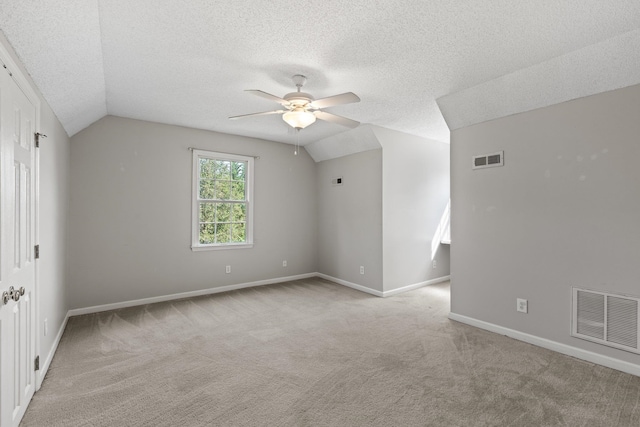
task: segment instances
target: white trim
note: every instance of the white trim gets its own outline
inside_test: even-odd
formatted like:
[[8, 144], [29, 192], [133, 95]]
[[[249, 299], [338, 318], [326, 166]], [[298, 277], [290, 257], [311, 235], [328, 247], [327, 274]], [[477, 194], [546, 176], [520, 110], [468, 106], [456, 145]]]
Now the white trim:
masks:
[[[253, 247], [254, 209], [253, 193], [254, 189], [254, 170], [255, 156], [247, 156], [217, 152], [197, 149], [192, 149], [192, 214], [191, 247], [192, 251], [220, 250], [235, 249], [247, 249]], [[199, 186], [200, 174], [199, 159], [204, 158], [216, 160], [226, 160], [246, 162], [247, 166], [245, 173], [245, 199], [242, 201], [235, 201], [244, 203], [246, 207], [246, 217], [245, 221], [246, 229], [246, 242], [222, 244], [199, 244]]]
[[37, 375], [37, 389], [39, 389], [44, 379], [59, 345], [67, 324], [70, 315], [68, 311], [67, 313], [53, 343], [53, 344], [45, 360], [41, 362], [40, 369]]
[[443, 282], [450, 280], [450, 275], [449, 275], [417, 283], [388, 291], [384, 291], [382, 296], [385, 297], [391, 296], [413, 290], [423, 287]]
[[36, 123], [36, 132], [39, 132], [39, 112], [41, 106], [41, 102], [39, 97], [28, 79], [23, 75], [22, 70], [14, 60], [11, 55], [8, 49], [7, 49], [0, 40], [0, 62], [5, 65], [13, 78], [21, 89], [34, 105], [38, 111]]
[[522, 332], [454, 313], [449, 313], [449, 319], [456, 321], [482, 329], [503, 335], [544, 348], [593, 363], [634, 375], [640, 376], [640, 365], [628, 362], [575, 347]]
[[417, 283], [388, 291], [379, 291], [357, 284], [340, 279], [321, 273], [316, 273], [317, 277], [319, 277], [353, 289], [374, 295], [380, 297], [387, 297], [413, 290], [426, 286], [435, 284], [450, 280], [450, 275], [444, 276], [426, 281]]
[[[35, 121], [33, 125], [33, 134], [41, 132], [41, 116], [42, 102], [38, 93], [37, 88], [27, 76], [26, 69], [23, 71], [11, 54], [11, 45], [3, 35], [0, 39], [0, 61], [20, 89], [32, 104], [35, 110]], [[39, 149], [35, 145], [32, 138], [32, 145], [33, 176], [34, 204], [34, 220], [33, 241], [29, 243], [28, 251], [34, 251], [33, 245], [39, 244], [40, 225], [40, 188], [39, 184], [40, 180], [40, 162]], [[32, 258], [34, 267], [34, 292], [32, 293], [34, 310], [33, 320], [34, 324], [31, 329], [31, 333], [35, 334], [35, 341], [33, 351], [36, 356], [40, 354], [42, 333], [41, 335], [40, 312], [40, 273], [39, 262], [34, 258]], [[37, 372], [35, 375], [35, 388], [34, 393], [38, 391], [42, 382]], [[30, 136], [35, 139], [35, 134]], [[5, 41], [8, 46], [5, 46]]]
[[315, 275], [323, 279], [328, 280], [347, 287], [360, 291], [373, 295], [380, 297], [384, 297], [383, 292], [379, 291], [360, 285], [340, 279], [321, 273], [316, 273]]
[[375, 290], [350, 282], [320, 273], [308, 273], [297, 275], [277, 278], [219, 287], [200, 290], [134, 300], [76, 309], [69, 310], [66, 315], [53, 344], [46, 358], [42, 364], [37, 377], [38, 387], [39, 388], [46, 375], [60, 342], [68, 322], [69, 317], [95, 313], [129, 307], [180, 299], [213, 294], [246, 288], [317, 277], [363, 292], [380, 297], [389, 296], [415, 289], [420, 287], [442, 282], [450, 279], [450, 276], [445, 276], [427, 281], [418, 283], [386, 292], [382, 292]]
[[245, 283], [223, 286], [219, 287], [160, 296], [140, 299], [120, 302], [70, 310], [67, 316], [76, 316], [130, 307], [193, 297], [213, 294], [246, 288], [309, 278], [316, 276], [316, 273], [309, 273], [292, 276], [281, 277]]
[[231, 244], [207, 245], [191, 246], [191, 250], [195, 252], [201, 251], [220, 250], [225, 250], [244, 249], [253, 248], [254, 244], [238, 243], [240, 244], [230, 243]]

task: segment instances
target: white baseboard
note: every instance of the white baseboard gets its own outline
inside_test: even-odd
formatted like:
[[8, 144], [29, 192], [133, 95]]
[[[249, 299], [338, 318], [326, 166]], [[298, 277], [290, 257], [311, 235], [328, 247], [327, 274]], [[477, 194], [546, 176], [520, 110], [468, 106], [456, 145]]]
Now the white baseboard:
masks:
[[38, 372], [36, 383], [36, 390], [40, 389], [43, 381], [47, 373], [53, 358], [57, 349], [66, 327], [68, 320], [70, 316], [68, 311], [65, 317], [62, 324], [59, 329], [53, 344], [45, 360], [41, 363], [40, 368]]
[[624, 361], [582, 349], [518, 331], [458, 314], [454, 313], [450, 313], [449, 318], [453, 320], [483, 329], [492, 332], [503, 335], [563, 354], [617, 370], [634, 375], [640, 376], [640, 365]]
[[421, 282], [395, 289], [387, 291], [382, 292], [384, 298], [385, 297], [391, 296], [413, 290], [423, 287], [439, 283], [450, 280], [450, 275], [449, 275]]
[[360, 285], [340, 279], [321, 273], [315, 273], [315, 276], [325, 279], [350, 288], [380, 297], [384, 297], [383, 292], [379, 291]]
[[263, 280], [200, 290], [140, 299], [120, 302], [70, 310], [67, 316], [76, 316], [130, 307], [193, 297], [207, 295], [224, 292], [240, 289], [284, 282], [309, 278], [318, 276], [315, 272], [304, 274]]
[[305, 279], [315, 277], [319, 277], [356, 290], [380, 297], [386, 297], [444, 281], [449, 280], [451, 276], [446, 276], [410, 285], [400, 288], [385, 292], [375, 290], [321, 273], [307, 273], [305, 274], [297, 275], [264, 280], [201, 290], [140, 299], [69, 310], [66, 315], [59, 329], [53, 344], [46, 358], [42, 363], [37, 378], [37, 389], [39, 389], [46, 375], [68, 322], [69, 317], [106, 311], [117, 309], [173, 300], [218, 293], [245, 288]]
[[318, 277], [337, 283], [341, 285], [380, 297], [387, 297], [413, 290], [426, 286], [450, 280], [450, 276], [445, 276], [417, 283], [388, 291], [380, 291], [340, 279], [321, 273], [316, 273], [317, 277]]

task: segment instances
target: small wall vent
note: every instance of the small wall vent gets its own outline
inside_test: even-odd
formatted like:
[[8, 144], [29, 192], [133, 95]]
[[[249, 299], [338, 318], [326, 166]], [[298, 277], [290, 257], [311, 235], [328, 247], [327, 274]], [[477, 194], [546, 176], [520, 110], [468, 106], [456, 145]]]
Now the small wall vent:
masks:
[[500, 151], [495, 153], [477, 156], [474, 156], [472, 160], [472, 169], [479, 169], [483, 168], [503, 166], [504, 164], [504, 151]]
[[640, 349], [638, 345], [640, 328], [638, 322], [639, 318], [640, 298], [608, 293], [577, 288], [573, 288], [572, 307], [572, 336], [640, 354]]

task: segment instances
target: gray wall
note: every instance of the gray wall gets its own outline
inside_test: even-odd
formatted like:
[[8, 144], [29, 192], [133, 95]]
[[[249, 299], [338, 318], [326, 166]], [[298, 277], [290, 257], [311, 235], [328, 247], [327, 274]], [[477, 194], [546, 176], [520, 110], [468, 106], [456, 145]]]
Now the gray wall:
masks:
[[[317, 226], [315, 164], [304, 150], [294, 157], [292, 146], [244, 137], [108, 116], [73, 137], [71, 143], [71, 190], [70, 275], [69, 288], [71, 309], [204, 289], [313, 272], [317, 269]], [[191, 153], [187, 147], [258, 156], [255, 165], [255, 199], [254, 248], [193, 252], [190, 248], [191, 212]], [[232, 274], [225, 274], [225, 265], [232, 265]], [[282, 268], [282, 260], [287, 260], [288, 267]]]
[[[382, 148], [323, 161], [318, 163], [319, 230], [319, 272], [382, 292], [418, 284], [449, 275], [449, 245], [442, 245], [432, 254], [432, 241], [449, 198], [449, 144], [430, 140], [375, 126], [367, 126]], [[344, 176], [344, 186], [331, 186], [331, 178]], [[358, 274], [360, 265], [365, 266], [365, 275]], [[433, 269], [433, 259], [437, 265]]]
[[[382, 151], [377, 149], [317, 163], [318, 213], [318, 272], [378, 291], [382, 290]], [[339, 176], [343, 177], [343, 186], [332, 186], [332, 179]], [[365, 274], [361, 275], [359, 270], [360, 266], [364, 266]]]
[[[451, 255], [452, 291], [451, 312], [634, 363], [640, 363], [640, 356], [570, 337], [570, 286], [578, 286], [639, 296], [640, 254], [640, 86], [633, 86], [456, 130], [452, 134], [452, 244]], [[471, 156], [493, 152], [504, 149], [505, 167], [471, 171]], [[517, 297], [529, 299], [529, 314], [516, 313]]]
[[[38, 241], [41, 251], [41, 257], [37, 264], [39, 321], [38, 330], [39, 347], [42, 364], [46, 363], [56, 337], [62, 326], [68, 309], [66, 285], [67, 281], [67, 228], [69, 204], [69, 138], [55, 115], [30, 78], [2, 33], [0, 33], [0, 42], [7, 50], [40, 99], [41, 104], [39, 132], [46, 134], [48, 138], [42, 140], [39, 156], [40, 165], [39, 174], [39, 207]], [[48, 322], [48, 335], [44, 335], [44, 320]]]
[[[449, 246], [441, 245], [433, 255], [431, 245], [433, 237], [449, 199], [449, 144], [431, 140], [383, 128], [374, 127], [374, 131], [383, 148], [383, 228], [384, 292], [424, 282], [433, 279], [449, 275]], [[433, 268], [432, 259], [436, 261], [436, 269]]]
[[69, 181], [70, 141], [64, 129], [48, 105], [43, 101], [41, 113], [41, 132], [49, 136], [41, 141], [40, 149], [40, 168], [39, 231], [40, 257], [38, 274], [39, 288], [39, 305], [40, 327], [43, 328], [44, 320], [48, 320], [48, 333], [46, 337], [41, 328], [41, 361], [46, 358], [63, 323], [68, 309], [67, 272], [67, 246], [69, 203]]

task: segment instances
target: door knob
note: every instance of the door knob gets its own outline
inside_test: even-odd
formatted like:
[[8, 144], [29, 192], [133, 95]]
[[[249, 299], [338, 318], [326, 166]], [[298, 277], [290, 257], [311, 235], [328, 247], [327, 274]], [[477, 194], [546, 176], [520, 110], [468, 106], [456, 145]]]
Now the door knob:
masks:
[[[7, 293], [6, 290], [3, 294], [3, 301], [6, 305], [9, 299], [14, 299], [15, 301], [15, 296], [16, 291], [13, 286], [10, 286], [10, 287]], [[6, 302], [4, 302], [5, 300], [6, 297]]]
[[2, 302], [6, 305], [10, 299], [12, 299], [17, 302], [18, 300], [19, 302], [20, 297], [25, 294], [25, 288], [23, 287], [19, 288], [21, 289], [16, 289], [12, 286], [11, 286], [8, 291], [3, 292], [2, 295]]

